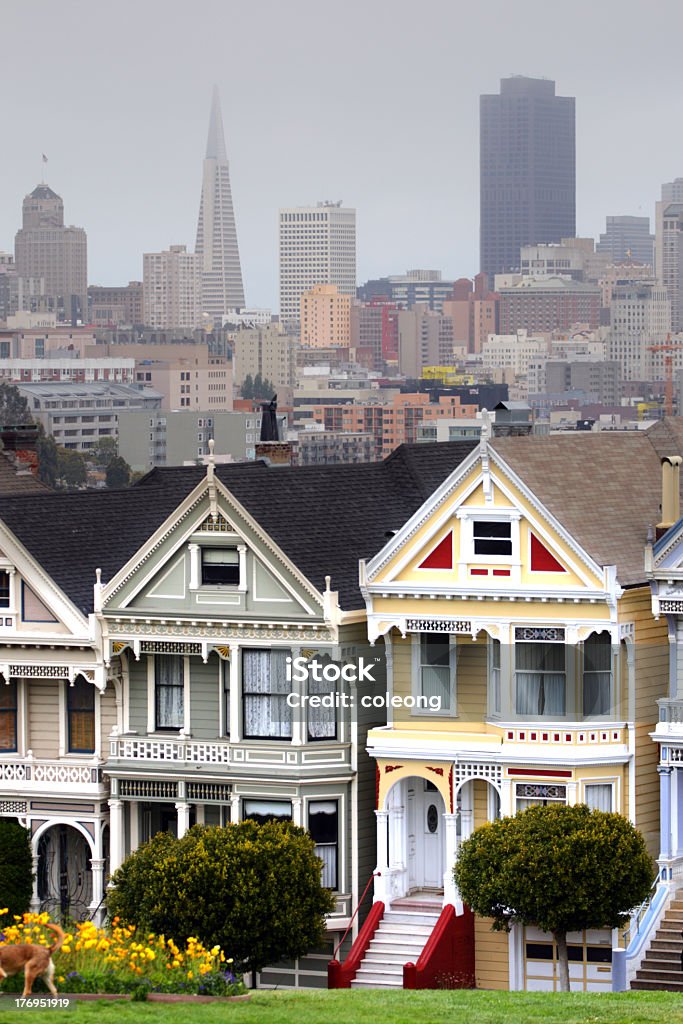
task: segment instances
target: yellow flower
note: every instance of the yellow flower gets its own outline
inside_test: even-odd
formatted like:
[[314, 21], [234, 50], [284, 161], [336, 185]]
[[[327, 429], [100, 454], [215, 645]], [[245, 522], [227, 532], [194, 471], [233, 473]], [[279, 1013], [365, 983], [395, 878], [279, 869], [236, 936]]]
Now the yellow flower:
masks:
[[65, 977], [63, 976], [58, 976], [57, 981], [59, 982], [57, 983], [62, 983], [65, 981]]
[[187, 977], [189, 980], [193, 979], [194, 976], [192, 971], [191, 970], [187, 972]]

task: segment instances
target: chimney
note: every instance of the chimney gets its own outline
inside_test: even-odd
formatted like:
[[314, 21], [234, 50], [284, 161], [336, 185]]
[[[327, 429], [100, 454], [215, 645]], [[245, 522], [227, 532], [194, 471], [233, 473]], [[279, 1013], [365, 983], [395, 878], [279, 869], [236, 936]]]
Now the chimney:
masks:
[[5, 457], [13, 464], [18, 475], [25, 475], [30, 474], [36, 476], [38, 471], [38, 456], [37, 451], [38, 427], [33, 424], [28, 425], [10, 425], [0, 427], [0, 435]]
[[662, 473], [662, 486], [661, 521], [656, 527], [656, 539], [658, 539], [680, 519], [680, 466], [683, 460], [680, 456], [666, 456], [661, 459]]

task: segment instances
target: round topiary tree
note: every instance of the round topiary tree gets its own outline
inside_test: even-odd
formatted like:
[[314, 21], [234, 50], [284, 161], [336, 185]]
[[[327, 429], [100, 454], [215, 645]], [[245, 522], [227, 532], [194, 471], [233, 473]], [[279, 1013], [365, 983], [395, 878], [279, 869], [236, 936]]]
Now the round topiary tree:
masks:
[[513, 924], [532, 925], [552, 934], [557, 945], [561, 991], [569, 991], [567, 933], [590, 928], [616, 928], [627, 922], [630, 911], [646, 898], [656, 871], [642, 836], [623, 815], [590, 810], [586, 805], [532, 806], [513, 817], [504, 818], [480, 827], [461, 845], [453, 874], [463, 900], [480, 916], [493, 918], [493, 929], [508, 931]]
[[218, 944], [245, 971], [257, 972], [275, 961], [303, 956], [323, 940], [326, 914], [334, 909], [334, 898], [321, 884], [321, 860], [315, 856], [314, 842], [305, 831], [289, 822], [268, 822], [262, 825], [249, 820], [225, 828], [194, 826], [179, 840], [161, 833], [131, 856], [114, 875], [108, 899], [109, 913], [153, 931], [184, 940], [193, 934], [209, 947]]
[[28, 911], [33, 891], [33, 865], [30, 832], [16, 821], [8, 818], [0, 818], [0, 903], [7, 908], [9, 915], [20, 915]]

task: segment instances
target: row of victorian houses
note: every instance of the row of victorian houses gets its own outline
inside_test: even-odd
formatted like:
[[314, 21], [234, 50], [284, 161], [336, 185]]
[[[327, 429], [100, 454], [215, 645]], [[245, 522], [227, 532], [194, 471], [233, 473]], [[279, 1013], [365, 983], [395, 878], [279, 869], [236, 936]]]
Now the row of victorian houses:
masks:
[[[182, 835], [191, 825], [288, 818], [310, 830], [323, 863], [322, 878], [337, 897], [325, 947], [293, 964], [275, 965], [263, 973], [261, 984], [326, 986], [328, 961], [347, 930], [346, 953], [372, 898], [392, 912], [461, 907], [451, 874], [459, 843], [482, 823], [539, 802], [577, 803], [626, 814], [643, 833], [658, 865], [659, 918], [676, 888], [683, 857], [683, 587], [683, 524], [678, 518], [683, 421], [668, 419], [646, 432], [506, 438], [402, 447], [382, 463], [311, 468], [247, 464], [154, 470], [129, 491], [60, 493], [44, 490], [0, 495], [0, 814], [17, 819], [31, 831], [35, 864], [34, 907], [72, 916], [102, 916], [108, 876], [130, 852], [161, 828]], [[516, 927], [509, 936], [476, 919], [471, 940], [478, 986], [489, 988], [553, 988], [557, 953], [549, 935]], [[571, 937], [573, 987], [611, 988], [616, 935], [597, 931]], [[290, 670], [297, 666], [349, 666], [343, 674]], [[382, 984], [382, 966], [365, 967], [367, 984]], [[353, 915], [369, 882], [372, 894], [360, 914]]]

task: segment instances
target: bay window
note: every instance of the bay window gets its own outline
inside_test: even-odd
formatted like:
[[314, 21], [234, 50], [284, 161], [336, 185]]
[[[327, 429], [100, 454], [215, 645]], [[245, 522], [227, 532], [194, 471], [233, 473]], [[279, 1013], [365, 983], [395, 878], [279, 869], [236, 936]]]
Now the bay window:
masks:
[[523, 717], [550, 716], [564, 716], [566, 707], [566, 679], [565, 648], [563, 643], [531, 642], [517, 642], [515, 646], [515, 661], [516, 713]]
[[18, 736], [17, 721], [17, 680], [12, 680], [8, 683], [0, 682], [0, 753], [17, 751]]
[[610, 714], [612, 703], [612, 650], [610, 633], [605, 632], [591, 634], [583, 643], [583, 717], [601, 716]]
[[448, 634], [436, 634], [422, 633], [419, 638], [416, 697], [427, 701], [427, 709], [421, 704], [416, 705], [423, 710], [431, 710], [437, 713], [450, 713], [454, 710], [453, 689], [455, 648], [451, 644]]
[[315, 853], [323, 862], [321, 881], [323, 887], [333, 890], [338, 889], [338, 800], [318, 800], [308, 802], [308, 830], [315, 843]]
[[73, 684], [67, 686], [68, 749], [70, 753], [94, 753], [95, 747], [95, 686], [79, 675]]

